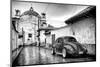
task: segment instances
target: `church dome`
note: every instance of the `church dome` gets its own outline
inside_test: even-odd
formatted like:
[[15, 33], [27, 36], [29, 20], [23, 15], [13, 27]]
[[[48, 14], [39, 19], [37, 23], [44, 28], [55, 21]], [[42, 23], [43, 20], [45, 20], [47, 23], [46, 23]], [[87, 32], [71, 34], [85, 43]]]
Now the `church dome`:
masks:
[[30, 16], [31, 15], [38, 17], [40, 17], [40, 15], [35, 11], [34, 11], [33, 7], [29, 7], [31, 8], [27, 11], [24, 12], [24, 14], [23, 12], [21, 16], [28, 15]]

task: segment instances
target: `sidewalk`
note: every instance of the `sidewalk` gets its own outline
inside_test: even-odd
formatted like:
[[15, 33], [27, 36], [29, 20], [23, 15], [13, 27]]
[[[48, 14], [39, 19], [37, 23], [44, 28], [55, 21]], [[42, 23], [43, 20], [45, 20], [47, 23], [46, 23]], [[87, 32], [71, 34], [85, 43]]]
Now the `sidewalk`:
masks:
[[11, 62], [13, 62], [19, 54], [21, 51], [23, 47], [18, 47], [20, 48], [16, 48], [16, 49], [12, 51], [11, 56]]

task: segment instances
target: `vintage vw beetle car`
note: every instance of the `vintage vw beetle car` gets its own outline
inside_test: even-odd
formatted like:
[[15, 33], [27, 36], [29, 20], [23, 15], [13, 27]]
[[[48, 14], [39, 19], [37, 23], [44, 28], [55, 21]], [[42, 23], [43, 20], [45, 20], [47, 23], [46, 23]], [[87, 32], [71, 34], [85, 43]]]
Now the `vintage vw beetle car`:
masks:
[[52, 47], [52, 52], [53, 56], [55, 54], [61, 54], [64, 58], [70, 55], [70, 56], [74, 56], [85, 55], [87, 52], [86, 48], [79, 43], [74, 37], [70, 36], [66, 36], [64, 37], [60, 37], [56, 39], [55, 43]]

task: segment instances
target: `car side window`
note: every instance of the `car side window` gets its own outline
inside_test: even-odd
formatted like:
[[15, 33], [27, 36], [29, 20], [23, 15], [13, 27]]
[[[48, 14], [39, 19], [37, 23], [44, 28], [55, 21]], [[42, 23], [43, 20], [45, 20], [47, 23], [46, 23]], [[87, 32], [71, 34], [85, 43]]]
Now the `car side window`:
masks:
[[64, 42], [68, 42], [68, 38], [64, 38]]
[[58, 41], [58, 43], [63, 43], [63, 39], [61, 38], [59, 38]]
[[64, 40], [64, 42], [76, 42], [76, 39], [72, 37], [65, 37]]
[[67, 41], [72, 42], [76, 42], [76, 39], [72, 38], [68, 38], [70, 39]]

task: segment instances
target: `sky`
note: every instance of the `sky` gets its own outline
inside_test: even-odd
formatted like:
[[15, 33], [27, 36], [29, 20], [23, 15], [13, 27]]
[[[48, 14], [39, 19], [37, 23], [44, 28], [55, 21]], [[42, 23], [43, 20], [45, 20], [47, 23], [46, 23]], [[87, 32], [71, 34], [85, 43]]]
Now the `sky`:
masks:
[[50, 24], [55, 27], [60, 27], [68, 25], [67, 24], [66, 25], [64, 21], [73, 16], [77, 14], [81, 11], [88, 7], [88, 6], [77, 5], [65, 4], [59, 4], [49, 3], [45, 3], [31, 2], [20, 2], [16, 1], [18, 2], [14, 1], [12, 3], [12, 16], [16, 15], [15, 14], [15, 9], [19, 9], [21, 12], [21, 14], [26, 11], [30, 9], [31, 5], [34, 9], [34, 11], [38, 12], [40, 14], [43, 12], [47, 13], [46, 14], [46, 19], [48, 24]]

